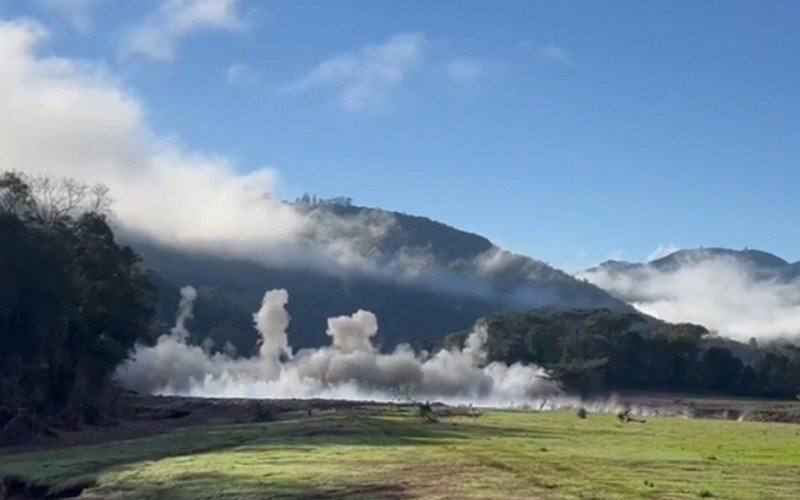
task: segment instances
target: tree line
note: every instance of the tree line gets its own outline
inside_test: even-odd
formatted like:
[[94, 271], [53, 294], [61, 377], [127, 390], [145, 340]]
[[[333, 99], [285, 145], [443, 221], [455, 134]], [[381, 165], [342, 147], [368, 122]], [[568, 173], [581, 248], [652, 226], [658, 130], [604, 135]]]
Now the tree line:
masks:
[[118, 245], [108, 222], [111, 201], [105, 188], [87, 185], [73, 180], [31, 176], [16, 172], [0, 173], [0, 331], [0, 418], [7, 421], [19, 417], [34, 422], [46, 417], [67, 425], [95, 419], [108, 379], [136, 342], [149, 336], [155, 293], [136, 254], [129, 248]]
[[[585, 395], [616, 390], [661, 390], [675, 392], [704, 392], [735, 395], [794, 398], [800, 394], [800, 346], [786, 342], [772, 342], [760, 347], [756, 341], [744, 344], [717, 338], [701, 326], [690, 324], [670, 324], [636, 313], [618, 313], [603, 309], [592, 310], [544, 311], [492, 314], [485, 319], [489, 333], [487, 348], [489, 359], [511, 363], [519, 362], [536, 364], [545, 368], [568, 389]], [[461, 345], [466, 337], [464, 332], [450, 335], [445, 340], [445, 345]]]

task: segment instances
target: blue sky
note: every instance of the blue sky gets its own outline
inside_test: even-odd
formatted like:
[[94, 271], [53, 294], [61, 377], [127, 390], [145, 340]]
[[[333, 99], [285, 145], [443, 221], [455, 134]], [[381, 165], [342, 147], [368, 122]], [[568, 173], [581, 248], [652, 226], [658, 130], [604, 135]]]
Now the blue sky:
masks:
[[[716, 246], [762, 248], [794, 261], [800, 259], [798, 187], [800, 183], [800, 5], [796, 2], [551, 2], [387, 1], [107, 0], [0, 0], [0, 18], [32, 17], [47, 27], [51, 36], [39, 53], [82, 59], [101, 64], [144, 103], [151, 128], [190, 147], [227, 156], [243, 171], [268, 165], [280, 171], [284, 198], [308, 192], [322, 196], [351, 195], [357, 203], [424, 215], [487, 236], [503, 246], [571, 270], [609, 258], [644, 259], [660, 246]], [[204, 12], [178, 12], [192, 3], [206, 3]]]

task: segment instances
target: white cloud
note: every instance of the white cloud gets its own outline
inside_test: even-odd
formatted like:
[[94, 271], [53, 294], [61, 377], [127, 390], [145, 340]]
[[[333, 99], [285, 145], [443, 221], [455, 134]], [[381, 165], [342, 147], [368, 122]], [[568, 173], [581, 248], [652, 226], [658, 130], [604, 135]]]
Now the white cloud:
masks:
[[800, 281], [787, 282], [756, 276], [743, 262], [731, 257], [721, 256], [697, 260], [685, 260], [678, 267], [661, 270], [650, 267], [639, 267], [623, 271], [598, 268], [578, 275], [628, 302], [644, 313], [672, 322], [689, 322], [701, 324], [722, 335], [746, 342], [751, 337], [762, 339], [773, 339], [777, 337], [796, 337], [800, 335]]
[[648, 262], [662, 258], [682, 249], [682, 247], [669, 243], [671, 244], [659, 244], [657, 248], [649, 255], [646, 260]]
[[538, 47], [537, 52], [539, 56], [546, 60], [554, 62], [566, 67], [573, 67], [574, 65], [570, 52], [566, 48], [552, 44], [549, 44]]
[[424, 64], [426, 43], [424, 35], [418, 33], [399, 34], [378, 45], [368, 45], [357, 51], [338, 55], [322, 63], [290, 86], [289, 90], [296, 92], [304, 92], [326, 88], [335, 90], [340, 105], [345, 109], [351, 111], [363, 111], [383, 106], [397, 89], [408, 79], [409, 75], [420, 68]]
[[258, 83], [260, 79], [258, 72], [248, 65], [243, 63], [234, 63], [227, 67], [225, 71], [225, 79], [228, 83], [236, 85], [246, 85]]
[[82, 60], [39, 56], [36, 49], [48, 37], [45, 28], [32, 20], [0, 22], [0, 168], [17, 169], [27, 173], [67, 176], [91, 183], [102, 183], [110, 188], [118, 223], [125, 233], [145, 236], [167, 246], [251, 259], [272, 265], [309, 267], [333, 274], [361, 271], [396, 277], [406, 268], [387, 270], [387, 265], [378, 266], [373, 258], [377, 244], [393, 221], [391, 214], [362, 214], [349, 217], [336, 215], [328, 211], [300, 210], [273, 197], [279, 182], [277, 171], [264, 167], [242, 175], [228, 157], [185, 148], [176, 139], [156, 134], [146, 121], [147, 111], [142, 103], [105, 69]]
[[483, 63], [477, 59], [467, 58], [459, 58], [451, 61], [447, 67], [447, 72], [450, 79], [457, 82], [468, 82], [474, 80], [483, 74], [485, 69]]
[[28, 172], [70, 176], [89, 182], [106, 184], [111, 190], [117, 215], [126, 228], [169, 244], [221, 248], [257, 249], [265, 254], [295, 240], [306, 228], [307, 220], [289, 207], [267, 196], [276, 189], [277, 175], [274, 170], [262, 168], [245, 175], [238, 173], [230, 160], [220, 156], [186, 149], [176, 141], [157, 137], [145, 121], [146, 112], [142, 104], [103, 69], [87, 63], [64, 58], [40, 57], [34, 51], [46, 36], [45, 28], [31, 21], [0, 22], [0, 155], [4, 168], [13, 168]]
[[92, 27], [92, 20], [89, 11], [98, 0], [38, 0], [40, 4], [49, 9], [57, 12], [64, 16], [71, 25], [78, 31], [82, 33], [86, 33], [90, 31]]
[[127, 56], [136, 54], [162, 61], [169, 61], [174, 59], [179, 42], [184, 37], [204, 31], [243, 32], [249, 27], [239, 11], [239, 0], [165, 0], [157, 10], [146, 18], [144, 22], [127, 30], [123, 38], [121, 54]]
[[[146, 120], [147, 110], [107, 69], [82, 60], [40, 56], [36, 48], [48, 37], [45, 28], [32, 21], [0, 22], [0, 166], [29, 173], [72, 177], [91, 183], [103, 183], [110, 188], [119, 227], [125, 234], [140, 234], [166, 246], [252, 260], [274, 266], [308, 267], [334, 275], [361, 272], [436, 289], [479, 296], [495, 293], [488, 279], [476, 276], [475, 263], [455, 263], [453, 267], [441, 266], [422, 249], [414, 248], [382, 253], [380, 244], [396, 219], [386, 212], [362, 212], [352, 216], [335, 215], [332, 211], [298, 207], [275, 200], [278, 174], [270, 168], [261, 168], [243, 175], [229, 158], [188, 148], [153, 131]], [[519, 287], [519, 297], [527, 296], [525, 304], [552, 302], [549, 294]], [[537, 263], [522, 266], [533, 272]], [[521, 301], [516, 292], [507, 300]]]

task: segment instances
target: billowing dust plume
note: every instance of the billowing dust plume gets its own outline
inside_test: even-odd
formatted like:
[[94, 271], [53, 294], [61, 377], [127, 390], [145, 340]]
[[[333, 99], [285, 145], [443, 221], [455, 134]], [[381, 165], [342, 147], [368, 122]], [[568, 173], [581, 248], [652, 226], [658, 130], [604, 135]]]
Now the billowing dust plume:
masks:
[[485, 326], [477, 323], [462, 349], [444, 349], [434, 353], [415, 353], [408, 345], [402, 344], [389, 353], [381, 353], [372, 342], [378, 331], [378, 318], [369, 311], [360, 310], [351, 315], [328, 318], [327, 333], [331, 338], [331, 345], [292, 352], [287, 333], [290, 318], [285, 308], [289, 294], [284, 290], [269, 290], [264, 297], [262, 307], [254, 315], [254, 325], [260, 336], [258, 354], [249, 358], [237, 358], [225, 353], [211, 354], [199, 346], [190, 344], [186, 326], [196, 295], [192, 287], [183, 287], [175, 326], [170, 334], [161, 336], [154, 346], [138, 346], [130, 360], [119, 367], [116, 376], [123, 386], [146, 393], [214, 397], [289, 398], [331, 398], [388, 401], [408, 398], [434, 400], [452, 403], [471, 403], [490, 406], [502, 406], [530, 404], [560, 394], [560, 388], [538, 366], [487, 362], [486, 345], [488, 334]]

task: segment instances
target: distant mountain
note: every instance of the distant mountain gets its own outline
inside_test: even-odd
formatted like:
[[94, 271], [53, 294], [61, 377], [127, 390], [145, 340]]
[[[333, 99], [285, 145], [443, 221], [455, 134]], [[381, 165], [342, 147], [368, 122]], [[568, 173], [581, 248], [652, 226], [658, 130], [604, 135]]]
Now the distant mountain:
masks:
[[595, 267], [586, 270], [585, 272], [593, 272], [601, 270], [614, 274], [619, 273], [627, 273], [651, 269], [666, 272], [674, 271], [685, 266], [721, 258], [728, 259], [742, 266], [759, 277], [790, 280], [800, 275], [800, 262], [790, 263], [782, 258], [765, 251], [749, 249], [738, 250], [722, 248], [698, 248], [696, 249], [684, 249], [676, 251], [664, 257], [647, 262], [640, 263], [612, 260], [605, 261]]
[[759, 340], [769, 340], [779, 338], [800, 339], [800, 263], [791, 263], [771, 253], [753, 249], [698, 248], [677, 251], [662, 258], [643, 263], [607, 261], [596, 267], [580, 272], [577, 276], [599, 286], [618, 298], [636, 306], [639, 310], [667, 321], [699, 323], [720, 335], [743, 341], [753, 337]]
[[210, 337], [218, 347], [230, 340], [241, 352], [249, 352], [255, 341], [251, 318], [267, 288], [284, 288], [289, 291], [290, 341], [295, 348], [318, 346], [330, 342], [325, 333], [327, 318], [351, 313], [362, 307], [379, 315], [379, 342], [386, 348], [403, 342], [427, 349], [440, 342], [445, 333], [468, 328], [480, 317], [497, 310], [524, 310], [541, 307], [561, 309], [574, 308], [603, 308], [627, 312], [631, 307], [598, 288], [537, 260], [503, 251], [482, 236], [459, 230], [428, 218], [345, 204], [333, 204], [325, 206], [298, 206], [323, 221], [319, 226], [326, 229], [309, 236], [309, 245], [329, 245], [332, 238], [340, 238], [339, 225], [349, 228], [381, 222], [381, 231], [366, 241], [356, 242], [360, 255], [366, 256], [380, 272], [357, 270], [334, 270], [270, 264], [254, 260], [225, 258], [205, 252], [180, 250], [131, 237], [127, 242], [141, 255], [160, 291], [159, 318], [165, 328], [172, 320], [178, 300], [178, 287], [189, 284], [195, 286], [199, 292], [194, 321], [189, 325], [197, 342]]
[[736, 250], [721, 248], [701, 248], [699, 249], [687, 249], [677, 251], [662, 258], [651, 261], [648, 265], [661, 270], [671, 270], [691, 262], [697, 262], [717, 258], [728, 258], [734, 260], [759, 274], [768, 275], [779, 274], [790, 266], [789, 262], [777, 256], [767, 252], [752, 249]]

